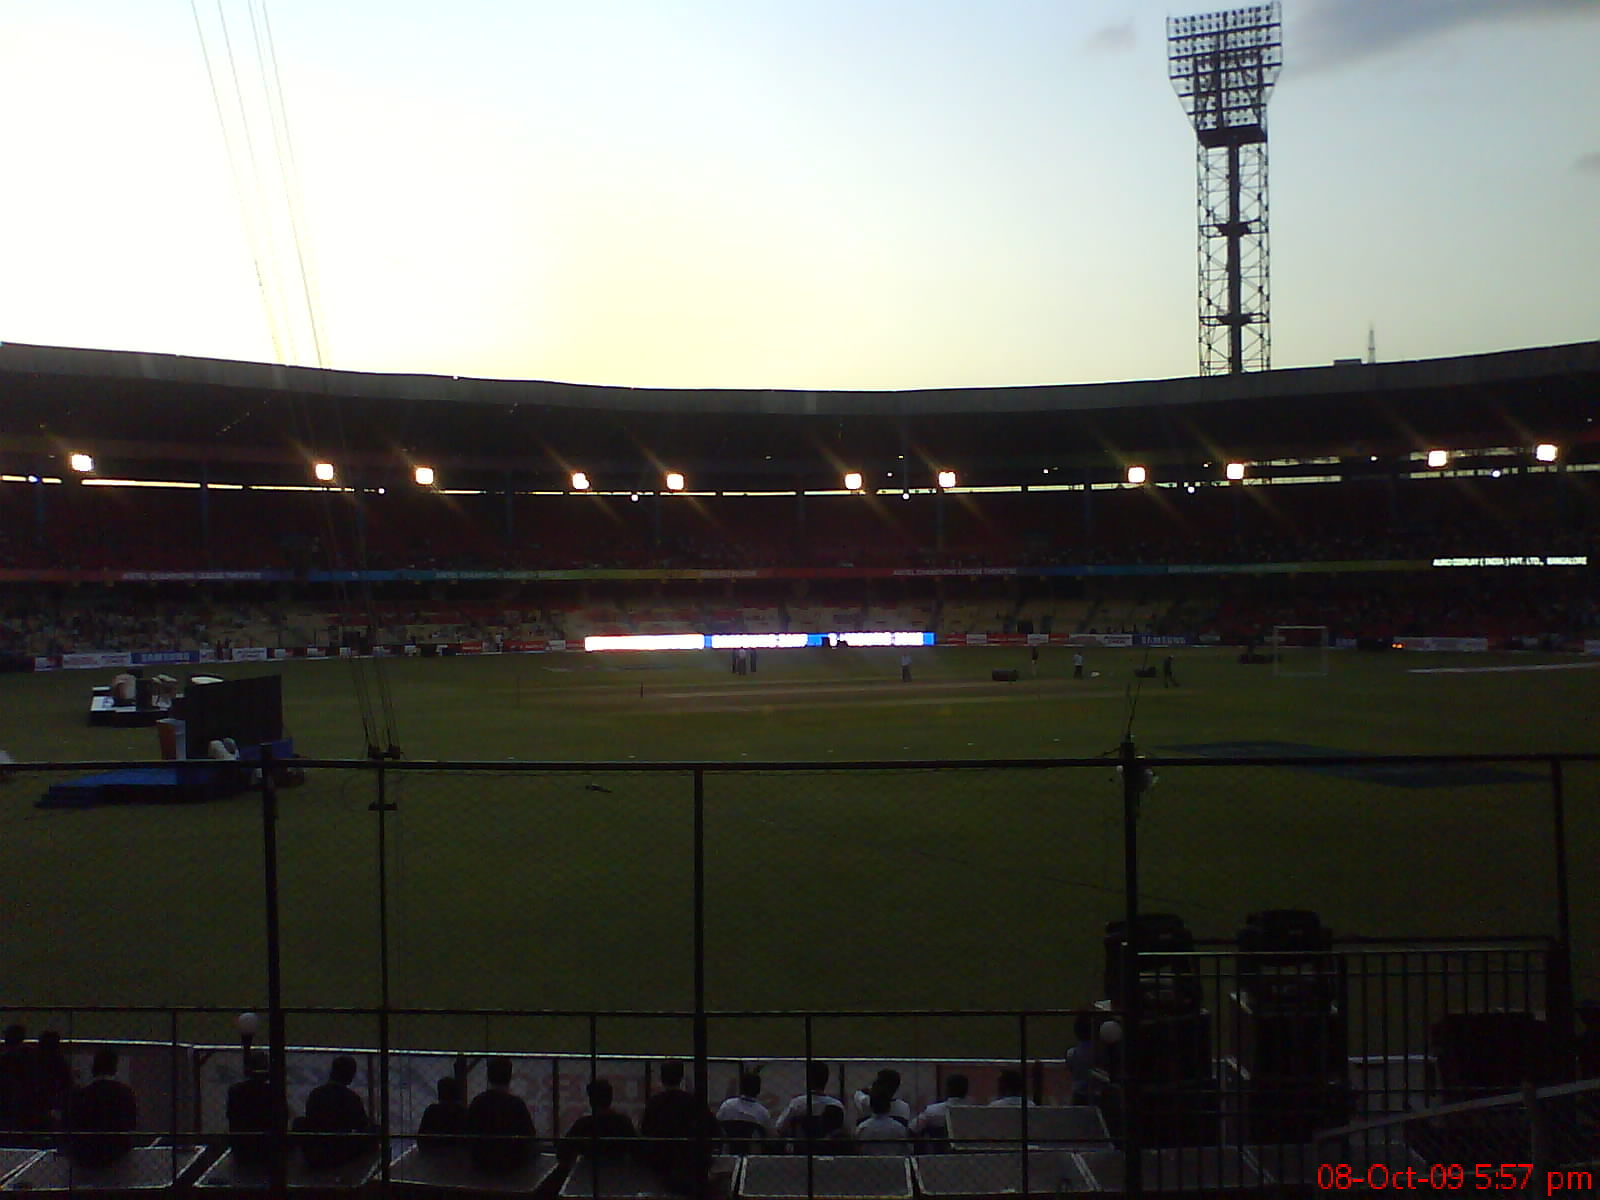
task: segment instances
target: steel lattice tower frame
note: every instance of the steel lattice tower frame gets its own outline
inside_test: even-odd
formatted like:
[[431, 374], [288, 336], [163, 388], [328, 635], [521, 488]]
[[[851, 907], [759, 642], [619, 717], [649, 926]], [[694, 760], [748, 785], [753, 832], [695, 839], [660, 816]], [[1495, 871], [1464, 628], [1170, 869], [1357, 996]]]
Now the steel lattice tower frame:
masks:
[[1168, 20], [1169, 75], [1197, 133], [1200, 374], [1209, 375], [1270, 368], [1268, 203], [1266, 103], [1282, 61], [1280, 4], [1272, 3]]

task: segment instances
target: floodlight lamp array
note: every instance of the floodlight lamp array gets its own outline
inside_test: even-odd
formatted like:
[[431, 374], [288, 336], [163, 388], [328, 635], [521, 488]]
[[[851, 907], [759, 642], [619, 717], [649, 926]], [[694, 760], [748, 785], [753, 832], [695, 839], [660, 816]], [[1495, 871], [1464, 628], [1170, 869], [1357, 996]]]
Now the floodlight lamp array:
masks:
[[1169, 37], [1175, 38], [1213, 35], [1221, 33], [1238, 34], [1260, 33], [1264, 36], [1280, 21], [1279, 3], [1251, 5], [1223, 11], [1172, 18], [1168, 21]]

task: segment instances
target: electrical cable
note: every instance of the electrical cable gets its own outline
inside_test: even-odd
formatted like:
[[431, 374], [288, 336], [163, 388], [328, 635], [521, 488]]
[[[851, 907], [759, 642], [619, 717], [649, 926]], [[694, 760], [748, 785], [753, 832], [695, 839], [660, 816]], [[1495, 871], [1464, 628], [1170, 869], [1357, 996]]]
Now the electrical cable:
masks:
[[237, 201], [240, 207], [246, 240], [275, 358], [283, 360], [282, 343], [265, 275], [259, 238], [244, 186], [233, 141], [218, 90], [215, 71], [207, 45], [204, 29], [198, 11], [197, 0], [190, 1], [200, 47]]

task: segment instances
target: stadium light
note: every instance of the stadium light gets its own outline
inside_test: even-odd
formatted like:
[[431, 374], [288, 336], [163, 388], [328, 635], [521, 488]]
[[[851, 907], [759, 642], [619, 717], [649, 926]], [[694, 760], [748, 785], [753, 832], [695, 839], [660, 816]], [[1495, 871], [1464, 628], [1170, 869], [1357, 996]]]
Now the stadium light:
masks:
[[421, 486], [432, 486], [435, 482], [435, 470], [428, 466], [417, 466], [414, 471], [414, 478], [416, 483]]
[[1534, 455], [1537, 461], [1548, 463], [1554, 463], [1558, 457], [1558, 447], [1552, 443], [1540, 443], [1534, 447]]
[[1242, 462], [1230, 462], [1226, 464], [1225, 471], [1226, 479], [1233, 481], [1239, 481], [1244, 479], [1245, 475], [1245, 464]]
[[590, 489], [591, 485], [589, 478], [585, 472], [579, 471], [572, 473], [570, 482], [572, 489], [576, 491], [585, 491]]
[[863, 477], [861, 473], [856, 471], [850, 471], [845, 474], [843, 478], [844, 488], [848, 491], [856, 491], [861, 490], [863, 483]]
[[908, 501], [911, 499], [911, 495], [909, 491], [902, 491], [901, 496], [902, 501]]
[[333, 464], [326, 462], [316, 462], [313, 468], [314, 477], [321, 482], [329, 483], [335, 479], [335, 470]]
[[685, 484], [684, 476], [681, 473], [675, 472], [668, 472], [665, 477], [665, 483], [668, 490], [676, 492], [684, 490]]
[[1441, 468], [1447, 465], [1449, 459], [1449, 455], [1447, 451], [1440, 449], [1430, 449], [1427, 454], [1427, 465], [1431, 468]]
[[80, 473], [88, 473], [93, 471], [95, 466], [94, 459], [90, 455], [80, 452], [70, 454], [69, 463], [71, 469]]
[[955, 487], [957, 482], [956, 473], [952, 470], [945, 469], [938, 472], [937, 477], [937, 481], [939, 488], [948, 489]]
[[1147, 480], [1148, 476], [1147, 469], [1141, 465], [1133, 465], [1128, 467], [1126, 476], [1128, 484], [1139, 485], [1144, 484]]

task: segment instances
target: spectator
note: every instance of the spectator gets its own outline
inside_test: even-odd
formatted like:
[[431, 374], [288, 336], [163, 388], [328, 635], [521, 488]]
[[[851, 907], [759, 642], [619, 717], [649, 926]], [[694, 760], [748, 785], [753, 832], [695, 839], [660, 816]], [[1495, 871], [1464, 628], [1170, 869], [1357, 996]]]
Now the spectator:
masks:
[[910, 1128], [914, 1136], [931, 1140], [944, 1140], [948, 1138], [947, 1113], [950, 1107], [968, 1106], [969, 1079], [965, 1074], [955, 1073], [946, 1077], [944, 1099], [931, 1104], [913, 1121]]
[[315, 1168], [328, 1168], [341, 1165], [371, 1150], [375, 1143], [373, 1126], [367, 1116], [363, 1101], [351, 1086], [356, 1074], [356, 1062], [351, 1056], [338, 1056], [331, 1063], [329, 1081], [314, 1089], [308, 1097], [305, 1114], [294, 1123], [296, 1131], [305, 1135], [301, 1140], [302, 1153], [308, 1165]]
[[510, 1090], [513, 1072], [511, 1059], [497, 1056], [489, 1059], [487, 1066], [488, 1088], [473, 1099], [467, 1111], [466, 1130], [472, 1141], [472, 1159], [482, 1170], [499, 1173], [511, 1171], [525, 1165], [531, 1157], [535, 1136], [533, 1120], [526, 1103]]
[[780, 1115], [775, 1126], [775, 1133], [781, 1137], [790, 1135], [794, 1130], [807, 1139], [818, 1138], [821, 1134], [821, 1119], [823, 1110], [837, 1106], [843, 1115], [844, 1106], [842, 1100], [825, 1093], [831, 1070], [826, 1063], [812, 1061], [807, 1065], [807, 1090], [791, 1100]]
[[717, 1132], [715, 1122], [705, 1102], [682, 1087], [686, 1068], [681, 1061], [669, 1060], [659, 1066], [662, 1089], [649, 1097], [641, 1122], [640, 1133], [647, 1140], [642, 1149], [646, 1161], [661, 1177], [671, 1191], [699, 1195], [709, 1164], [706, 1156]]
[[419, 1152], [426, 1155], [433, 1155], [452, 1152], [464, 1145], [467, 1126], [467, 1109], [461, 1100], [460, 1084], [454, 1076], [446, 1076], [439, 1079], [436, 1086], [437, 1099], [426, 1108], [419, 1123], [416, 1139]]
[[856, 1135], [862, 1153], [870, 1155], [902, 1155], [908, 1153], [911, 1147], [908, 1123], [890, 1113], [896, 1100], [890, 1087], [875, 1084], [868, 1097], [870, 1116], [858, 1125]]
[[1071, 1074], [1073, 1081], [1071, 1103], [1075, 1105], [1092, 1105], [1097, 1103], [1099, 1098], [1099, 1080], [1096, 1074], [1098, 1063], [1092, 1018], [1089, 1013], [1080, 1012], [1075, 1019], [1074, 1033], [1075, 1043], [1065, 1054], [1065, 1064]]
[[746, 1143], [737, 1152], [748, 1150], [751, 1142], [770, 1138], [774, 1132], [771, 1114], [759, 1099], [762, 1086], [760, 1074], [753, 1072], [746, 1072], [740, 1075], [740, 1094], [723, 1101], [716, 1113], [716, 1119], [724, 1135], [733, 1141]]
[[26, 1028], [20, 1024], [12, 1024], [5, 1028], [0, 1054], [0, 1130], [17, 1131], [37, 1128], [30, 1121], [32, 1115], [29, 1053], [26, 1044]]
[[1577, 1052], [1579, 1079], [1591, 1079], [1600, 1077], [1600, 1000], [1586, 999], [1577, 1006], [1577, 1012], [1586, 1029], [1577, 1037]]
[[264, 1052], [252, 1050], [246, 1058], [244, 1079], [229, 1086], [226, 1102], [226, 1113], [229, 1131], [229, 1145], [236, 1162], [247, 1165], [260, 1165], [268, 1160], [272, 1144], [273, 1110], [268, 1059]]
[[611, 1082], [598, 1078], [587, 1085], [586, 1092], [591, 1111], [577, 1119], [568, 1130], [561, 1148], [562, 1161], [570, 1163], [581, 1154], [596, 1162], [610, 1162], [625, 1161], [633, 1148], [637, 1135], [631, 1119], [611, 1108], [614, 1096]]
[[908, 1126], [912, 1115], [908, 1104], [896, 1096], [902, 1075], [896, 1070], [888, 1067], [880, 1070], [869, 1088], [857, 1091], [854, 1097], [858, 1120], [864, 1120], [871, 1116], [870, 1100], [872, 1092], [883, 1091], [891, 1098], [890, 1115]]
[[92, 1065], [93, 1081], [70, 1092], [65, 1107], [66, 1154], [79, 1166], [106, 1167], [127, 1153], [133, 1144], [132, 1132], [138, 1123], [136, 1099], [131, 1087], [115, 1078], [119, 1065], [117, 1052], [102, 1048], [94, 1054]]
[[998, 1078], [996, 1098], [990, 1102], [989, 1107], [1023, 1107], [1025, 1083], [1023, 1073], [1016, 1069], [1001, 1070]]
[[73, 1085], [73, 1073], [69, 1062], [61, 1046], [60, 1034], [54, 1030], [42, 1030], [28, 1057], [29, 1086], [35, 1118], [39, 1123], [35, 1128], [50, 1128], [58, 1124], [65, 1110]]
[[854, 1148], [850, 1133], [846, 1128], [846, 1113], [843, 1104], [836, 1108], [831, 1106], [823, 1108], [819, 1121], [819, 1142], [818, 1153], [837, 1154], [853, 1152]]

